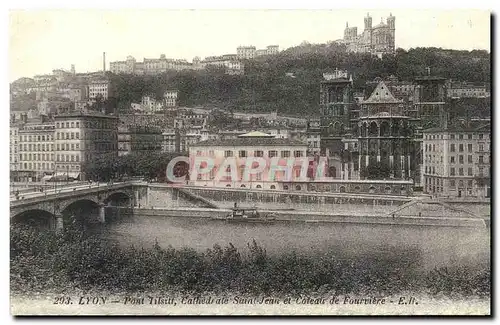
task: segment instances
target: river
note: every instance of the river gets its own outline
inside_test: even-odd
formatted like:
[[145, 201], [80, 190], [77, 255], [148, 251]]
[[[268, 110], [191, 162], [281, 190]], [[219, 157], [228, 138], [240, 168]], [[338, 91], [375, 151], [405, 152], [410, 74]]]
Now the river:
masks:
[[254, 240], [266, 249], [268, 255], [294, 251], [298, 253], [311, 254], [321, 253], [330, 250], [335, 250], [343, 255], [359, 255], [374, 252], [392, 254], [396, 248], [418, 250], [421, 254], [423, 268], [459, 265], [474, 265], [490, 261], [490, 240], [489, 229], [390, 225], [332, 224], [285, 223], [265, 224], [229, 224], [224, 222], [199, 218], [179, 218], [135, 215], [106, 225], [102, 232], [124, 245], [132, 245], [140, 247], [151, 247], [156, 241], [163, 248], [170, 246], [175, 248], [188, 247], [201, 251], [211, 248], [216, 244], [223, 246], [231, 243], [245, 253], [247, 244]]

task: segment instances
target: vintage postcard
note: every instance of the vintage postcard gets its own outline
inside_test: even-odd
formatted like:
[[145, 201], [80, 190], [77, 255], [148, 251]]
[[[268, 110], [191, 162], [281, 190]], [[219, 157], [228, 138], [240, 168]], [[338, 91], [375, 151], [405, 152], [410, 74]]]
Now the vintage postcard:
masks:
[[10, 152], [10, 310], [12, 315], [482, 315], [491, 315], [491, 85], [490, 12], [479, 10], [159, 10], [116, 10], [13, 10], [9, 12]]

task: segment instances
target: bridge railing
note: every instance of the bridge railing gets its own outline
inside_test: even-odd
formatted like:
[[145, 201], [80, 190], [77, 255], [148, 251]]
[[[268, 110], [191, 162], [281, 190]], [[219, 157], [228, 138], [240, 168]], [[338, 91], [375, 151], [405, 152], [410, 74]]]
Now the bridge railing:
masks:
[[11, 206], [21, 205], [34, 203], [46, 200], [51, 200], [55, 198], [63, 198], [70, 197], [76, 194], [84, 194], [97, 192], [102, 191], [107, 191], [121, 188], [133, 185], [133, 184], [140, 183], [133, 181], [118, 183], [110, 184], [96, 184], [85, 185], [79, 185], [75, 187], [69, 188], [63, 188], [56, 192], [49, 193], [45, 192], [44, 193], [40, 193], [32, 197], [26, 198], [17, 199], [15, 198], [10, 200]]

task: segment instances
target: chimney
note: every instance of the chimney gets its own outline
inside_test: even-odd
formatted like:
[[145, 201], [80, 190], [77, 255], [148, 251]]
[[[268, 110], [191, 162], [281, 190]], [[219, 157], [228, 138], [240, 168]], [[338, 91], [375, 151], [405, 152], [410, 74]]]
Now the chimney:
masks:
[[106, 54], [107, 53], [103, 52], [103, 72], [107, 71], [106, 70]]

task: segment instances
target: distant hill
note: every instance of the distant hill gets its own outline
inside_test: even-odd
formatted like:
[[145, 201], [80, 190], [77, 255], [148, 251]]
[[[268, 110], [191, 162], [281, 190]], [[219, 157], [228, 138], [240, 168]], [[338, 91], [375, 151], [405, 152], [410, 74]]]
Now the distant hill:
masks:
[[362, 91], [368, 82], [379, 76], [383, 78], [393, 75], [401, 80], [412, 81], [416, 76], [426, 75], [428, 66], [432, 74], [459, 81], [490, 82], [491, 74], [490, 54], [486, 51], [461, 51], [436, 48], [417, 48], [408, 50], [398, 49], [394, 55], [379, 58], [366, 54], [346, 53], [344, 45], [334, 44], [310, 44], [304, 43], [299, 46], [293, 47], [273, 56], [265, 56], [245, 61], [245, 74], [241, 76], [226, 75], [218, 71], [173, 71], [157, 76], [141, 76], [109, 74], [115, 96], [112, 100], [119, 109], [127, 109], [131, 102], [140, 102], [142, 95], [152, 94], [160, 99], [165, 88], [174, 88], [179, 90], [179, 105], [186, 106], [207, 105], [247, 112], [270, 112], [276, 110], [280, 113], [305, 117], [318, 114], [319, 98], [319, 85], [323, 73], [337, 68], [347, 70], [352, 74], [355, 89]]

